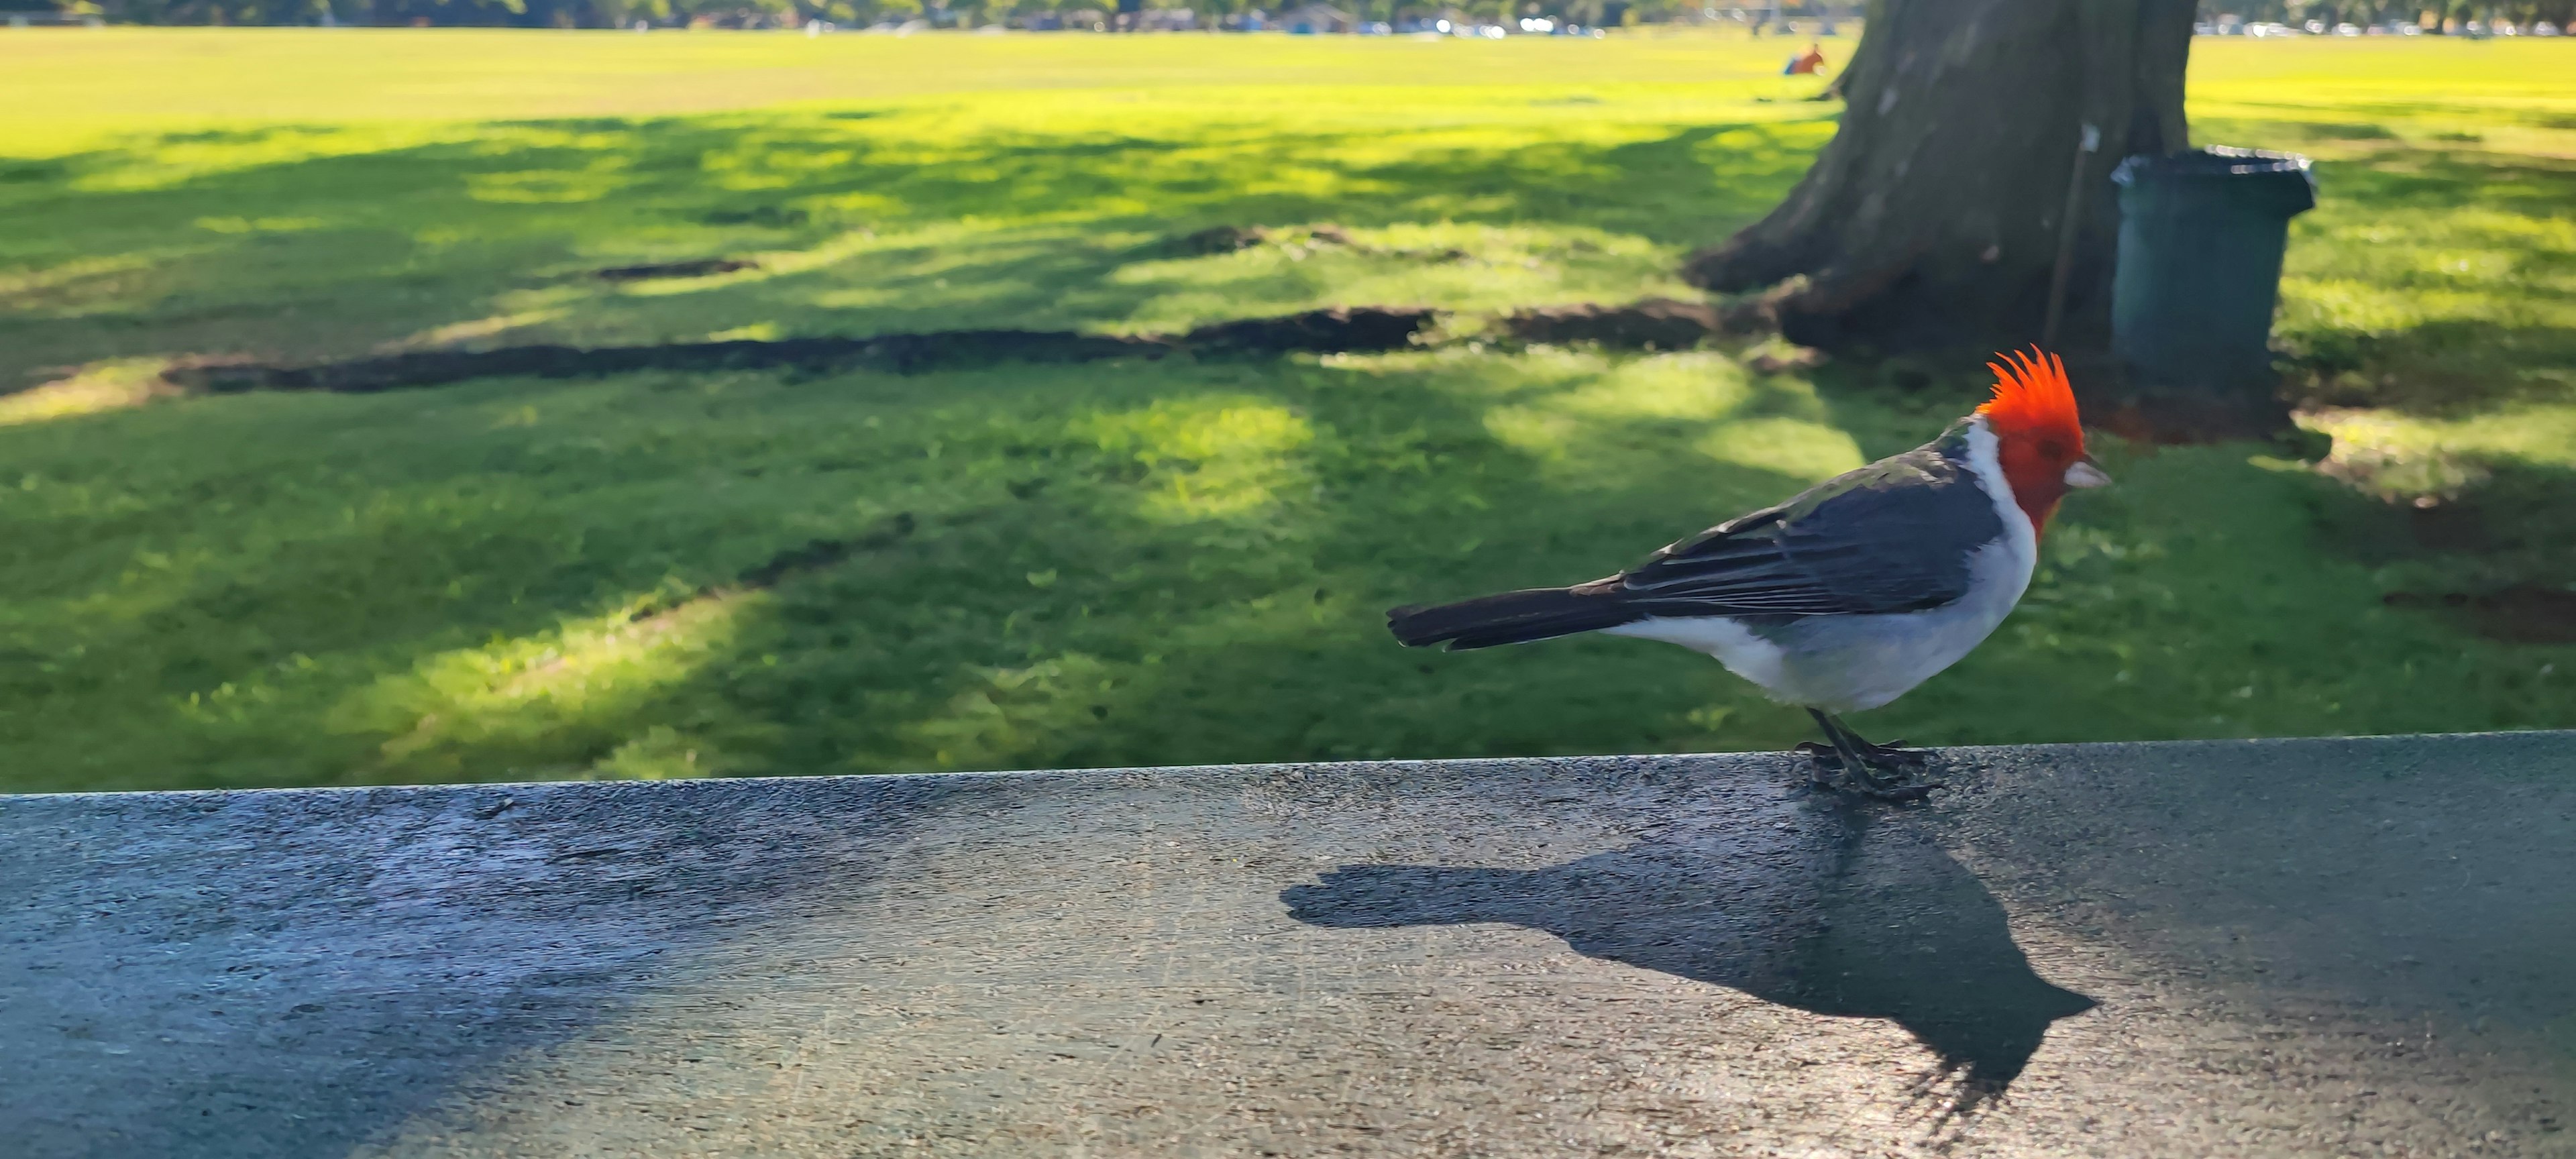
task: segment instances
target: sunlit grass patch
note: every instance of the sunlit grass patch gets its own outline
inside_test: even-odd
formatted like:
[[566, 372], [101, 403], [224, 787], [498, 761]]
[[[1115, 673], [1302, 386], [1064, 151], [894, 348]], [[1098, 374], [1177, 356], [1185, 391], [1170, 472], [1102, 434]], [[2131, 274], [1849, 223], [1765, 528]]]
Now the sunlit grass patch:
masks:
[[379, 350], [456, 348], [479, 344], [560, 318], [565, 312], [563, 306], [522, 310], [438, 326], [380, 345]]
[[1822, 422], [1784, 418], [1758, 418], [1726, 425], [1700, 441], [1697, 447], [1714, 458], [1740, 465], [1791, 474], [1811, 474], [1819, 463], [1837, 468], [1835, 473], [1861, 466], [1865, 461], [1848, 433]]
[[1341, 303], [1430, 304], [1456, 311], [1502, 312], [1542, 305], [1694, 294], [1676, 276], [1681, 250], [1630, 235], [1566, 228], [1419, 223], [1372, 229], [1335, 229], [1344, 240], [1323, 241], [1291, 229], [1278, 239], [1223, 255], [1166, 257], [1127, 262], [1110, 274], [1109, 283], [1143, 292], [1130, 313], [1132, 329], [1178, 330], [1212, 317], [1238, 313], [1287, 313]]
[[12, 394], [0, 395], [0, 426], [14, 426], [142, 406], [154, 400], [173, 396], [178, 392], [159, 378], [167, 361], [156, 359], [124, 359], [95, 364], [67, 377]]
[[1022, 667], [973, 669], [968, 687], [954, 695], [936, 714], [904, 725], [900, 731], [907, 751], [926, 757], [927, 767], [939, 769], [984, 769], [1009, 767], [1032, 756], [1077, 744], [1098, 729], [1113, 705], [1129, 701], [1139, 665], [1114, 665], [1084, 654], [1053, 656]]
[[1184, 403], [1159, 403], [1139, 411], [1101, 416], [1084, 429], [1108, 455], [1131, 458], [1149, 483], [1146, 508], [1155, 519], [1181, 522], [1252, 517], [1276, 510], [1281, 491], [1294, 486], [1304, 473], [1298, 458], [1314, 440], [1314, 432], [1301, 415], [1267, 400], [1207, 398]]
[[[1136, 332], [1345, 303], [1417, 304], [1463, 310], [1687, 292], [1671, 274], [1686, 246], [1750, 218], [1796, 178], [1800, 158], [1831, 132], [1822, 107], [1757, 105], [1740, 88], [1625, 84], [1582, 106], [1492, 100], [1492, 89], [1414, 86], [1371, 92], [1295, 88], [1058, 94], [1039, 104], [1009, 93], [878, 102], [862, 110], [782, 110], [542, 124], [351, 123], [132, 134], [44, 169], [50, 181], [0, 185], [0, 204], [22, 228], [0, 239], [0, 289], [24, 305], [0, 321], [0, 378], [35, 367], [146, 353], [324, 357], [447, 335], [476, 342], [506, 317], [513, 340], [625, 344], [767, 324], [791, 335], [1004, 325]], [[1287, 242], [1226, 255], [1171, 255], [1160, 241], [1210, 224], [1289, 227], [1337, 224], [1348, 243]], [[713, 275], [601, 281], [601, 268], [717, 258], [741, 264]], [[1390, 132], [1384, 100], [1405, 101], [1408, 123]], [[152, 231], [173, 215], [193, 228]]]
[[1476, 385], [1495, 399], [1484, 415], [1485, 428], [1506, 444], [1542, 462], [1575, 471], [1597, 470], [1617, 449], [1603, 444], [1646, 430], [1678, 423], [1702, 427], [1733, 415], [1754, 396], [1746, 372], [1731, 359], [1714, 352], [1630, 358], [1595, 353], [1541, 349], [1513, 361], [1476, 352], [1452, 353], [1440, 362], [1462, 380], [1483, 380]]
[[331, 712], [331, 727], [347, 732], [390, 734], [380, 747], [384, 771], [410, 779], [465, 775], [464, 754], [525, 769], [577, 763], [637, 724], [635, 711], [651, 697], [690, 675], [730, 646], [742, 601], [758, 597], [715, 593], [664, 606], [664, 596], [644, 595], [602, 614], [566, 623], [552, 631], [439, 654], [350, 694]]
[[642, 734], [622, 743], [586, 770], [589, 777], [610, 780], [661, 780], [717, 775], [729, 771], [724, 754], [705, 742], [683, 734], [666, 725], [646, 725]]

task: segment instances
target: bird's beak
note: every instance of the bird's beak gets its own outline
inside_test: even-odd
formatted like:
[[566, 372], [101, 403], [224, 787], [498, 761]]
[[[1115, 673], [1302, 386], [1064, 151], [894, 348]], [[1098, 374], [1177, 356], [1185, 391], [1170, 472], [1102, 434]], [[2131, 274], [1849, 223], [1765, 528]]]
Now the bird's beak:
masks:
[[2111, 485], [2113, 481], [2088, 454], [2068, 467], [2064, 475], [2065, 485], [2074, 489], [2097, 488]]

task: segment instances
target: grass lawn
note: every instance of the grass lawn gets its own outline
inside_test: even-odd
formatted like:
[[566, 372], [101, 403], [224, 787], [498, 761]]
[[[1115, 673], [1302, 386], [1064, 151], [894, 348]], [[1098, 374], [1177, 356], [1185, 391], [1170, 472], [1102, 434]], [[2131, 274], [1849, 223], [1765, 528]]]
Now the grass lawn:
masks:
[[[917, 375], [643, 374], [589, 381], [489, 380], [385, 396], [172, 396], [154, 377], [168, 358], [222, 353], [293, 359], [535, 341], [606, 343], [998, 326], [1151, 331], [1347, 302], [1478, 310], [1674, 293], [1678, 256], [1750, 220], [1785, 192], [1832, 127], [1811, 80], [1775, 76], [1783, 46], [1689, 36], [1487, 43], [1301, 38], [109, 29], [0, 32], [12, 106], [0, 134], [0, 652], [0, 789], [79, 789], [847, 771], [1783, 747], [1807, 727], [1697, 655], [1601, 638], [1460, 655], [1400, 651], [1379, 626], [1386, 605], [1591, 578], [1683, 533], [1927, 437], [1976, 398], [1967, 370], [1907, 389], [1884, 367], [1761, 375], [1724, 349], [1635, 356], [1451, 342], [1401, 354], [1016, 367]], [[2070, 501], [2026, 605], [1977, 655], [1859, 726], [1932, 744], [2576, 726], [2576, 649], [2545, 618], [2576, 568], [2576, 43], [2204, 42], [2194, 50], [2195, 134], [2318, 155], [2325, 203], [2295, 225], [2280, 336], [2334, 458], [2315, 468], [2252, 446], [2106, 450], [2122, 486]], [[1217, 224], [1274, 226], [1271, 242], [1216, 256], [1176, 253], [1165, 239]], [[705, 277], [603, 282], [602, 267], [731, 256], [759, 266]]]

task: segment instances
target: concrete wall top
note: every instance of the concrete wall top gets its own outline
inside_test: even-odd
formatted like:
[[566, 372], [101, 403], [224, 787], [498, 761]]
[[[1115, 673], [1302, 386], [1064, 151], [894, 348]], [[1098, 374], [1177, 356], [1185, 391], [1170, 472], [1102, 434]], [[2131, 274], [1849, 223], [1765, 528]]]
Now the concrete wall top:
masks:
[[1948, 750], [1940, 760], [1955, 789], [1922, 806], [1859, 805], [1809, 793], [1795, 758], [1767, 755], [1269, 766], [980, 775], [0, 798], [0, 1152], [35, 1156], [1313, 1154], [2576, 1155], [2576, 733]]

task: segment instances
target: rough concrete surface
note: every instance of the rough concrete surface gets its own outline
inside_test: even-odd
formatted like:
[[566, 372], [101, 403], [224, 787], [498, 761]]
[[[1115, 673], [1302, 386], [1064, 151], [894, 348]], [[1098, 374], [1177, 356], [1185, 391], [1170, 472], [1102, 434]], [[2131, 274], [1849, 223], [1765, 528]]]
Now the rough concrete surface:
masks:
[[1794, 758], [1767, 755], [1289, 766], [987, 775], [0, 798], [0, 1153], [30, 1156], [1718, 1155], [2576, 1155], [2576, 733], [1953, 750], [1942, 761], [1957, 790], [1923, 806], [1851, 805], [1809, 794]]

